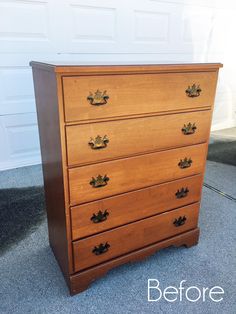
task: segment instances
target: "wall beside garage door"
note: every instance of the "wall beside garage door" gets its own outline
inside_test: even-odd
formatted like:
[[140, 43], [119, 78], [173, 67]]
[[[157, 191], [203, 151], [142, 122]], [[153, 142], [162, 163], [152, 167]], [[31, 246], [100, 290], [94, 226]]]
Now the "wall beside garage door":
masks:
[[236, 109], [236, 80], [234, 75], [236, 68], [234, 41], [236, 25], [236, 4], [234, 0], [227, 1], [227, 7], [223, 7], [225, 2], [209, 0], [171, 0], [167, 1], [149, 0], [51, 0], [0, 0], [0, 145], [1, 149], [0, 158], [0, 170], [40, 163], [39, 141], [31, 70], [29, 66], [29, 60], [77, 60], [81, 62], [157, 62], [224, 62], [224, 67], [220, 74], [213, 124], [214, 129], [226, 128], [236, 125], [235, 113]]

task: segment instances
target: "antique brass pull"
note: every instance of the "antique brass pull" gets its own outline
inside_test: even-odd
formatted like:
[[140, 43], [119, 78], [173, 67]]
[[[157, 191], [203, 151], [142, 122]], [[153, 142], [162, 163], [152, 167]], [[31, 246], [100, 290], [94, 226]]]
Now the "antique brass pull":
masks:
[[176, 227], [178, 227], [184, 225], [187, 219], [186, 216], [180, 216], [178, 219], [176, 218], [173, 223]]
[[193, 124], [189, 122], [187, 125], [185, 123], [182, 129], [182, 133], [185, 135], [187, 135], [194, 134], [197, 128], [194, 122]]
[[94, 247], [92, 251], [92, 253], [94, 253], [96, 255], [100, 255], [106, 252], [107, 252], [110, 247], [110, 245], [107, 241], [105, 244], [102, 243], [97, 246]]
[[91, 221], [93, 221], [93, 223], [99, 223], [104, 221], [107, 220], [107, 216], [109, 215], [108, 211], [106, 209], [103, 213], [100, 209], [96, 215], [95, 212], [91, 218]]
[[190, 97], [196, 97], [200, 96], [201, 91], [202, 91], [200, 87], [200, 85], [193, 84], [192, 86], [188, 86], [188, 87], [185, 92], [186, 92], [187, 96]]
[[92, 137], [88, 143], [92, 149], [101, 149], [107, 147], [107, 145], [109, 142], [109, 140], [107, 136], [106, 135], [102, 137], [99, 135], [97, 135], [95, 139], [93, 138]]
[[193, 161], [192, 161], [190, 157], [189, 160], [186, 156], [183, 160], [182, 158], [178, 164], [178, 166], [182, 169], [190, 167]]
[[98, 175], [95, 179], [93, 176], [91, 182], [90, 180], [90, 185], [91, 185], [95, 188], [106, 186], [108, 181], [109, 181], [109, 177], [106, 176], [108, 175], [100, 176], [102, 175]]
[[90, 92], [88, 98], [87, 96], [87, 100], [91, 103], [89, 104], [93, 105], [97, 106], [106, 104], [109, 98], [109, 97], [106, 92], [107, 91], [102, 92], [98, 89], [95, 93]]
[[186, 197], [189, 192], [189, 190], [186, 186], [186, 188], [183, 187], [175, 193], [177, 199], [178, 197], [178, 199]]

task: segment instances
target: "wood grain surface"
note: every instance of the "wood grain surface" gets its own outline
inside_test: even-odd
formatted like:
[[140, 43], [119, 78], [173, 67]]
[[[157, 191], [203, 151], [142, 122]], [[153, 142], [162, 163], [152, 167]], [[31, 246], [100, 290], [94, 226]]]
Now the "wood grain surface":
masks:
[[[213, 72], [203, 72], [199, 73], [150, 74], [134, 75], [93, 76], [85, 77], [76, 76], [63, 78], [65, 117], [66, 121], [72, 121], [94, 119], [146, 113], [154, 112], [169, 111], [179, 109], [183, 110], [188, 108], [209, 107], [213, 105], [217, 78], [217, 73]], [[90, 93], [95, 93], [98, 89], [102, 92], [106, 91], [109, 97], [107, 104], [98, 106], [91, 105], [87, 99]], [[185, 90], [194, 84], [200, 85], [202, 91], [199, 97], [187, 97]]]
[[[66, 127], [67, 141], [68, 165], [71, 166], [93, 163], [153, 151], [196, 144], [206, 142], [208, 139], [211, 117], [211, 110], [202, 111], [187, 113], [158, 116], [123, 120], [94, 123]], [[105, 148], [96, 149], [92, 149], [89, 143], [91, 139], [95, 140], [97, 136], [107, 137], [109, 141]], [[195, 133], [186, 135], [182, 132], [182, 128], [190, 122], [196, 125]]]
[[[73, 241], [74, 262], [75, 272], [92, 266], [134, 250], [162, 240], [195, 228], [197, 227], [198, 219], [199, 203], [195, 203], [184, 207], [149, 218], [124, 226], [93, 236], [74, 242]], [[92, 252], [95, 246], [107, 242], [110, 246], [108, 251], [100, 255], [96, 255]], [[186, 216], [186, 221], [184, 225], [177, 227], [172, 223], [180, 217]]]
[[[137, 220], [157, 214], [186, 205], [196, 202], [200, 200], [202, 185], [202, 175], [197, 175], [195, 176], [186, 178], [142, 189], [116, 196], [111, 197], [77, 206], [71, 208], [72, 234], [73, 240], [91, 235], [123, 225], [133, 221]], [[100, 211], [103, 213], [107, 210], [108, 213], [107, 220], [95, 223], [91, 219], [92, 216]], [[179, 198], [176, 197], [176, 192], [183, 188], [189, 191], [185, 197]]]
[[[207, 144], [200, 144], [192, 146], [160, 152], [147, 154], [139, 156], [122, 159], [69, 169], [70, 200], [70, 204], [74, 205], [83, 203], [130, 191], [164, 182], [174, 180], [201, 173], [204, 169], [207, 148]], [[106, 175], [110, 178], [106, 186], [95, 188], [90, 184], [93, 177], [95, 178], [99, 175], [103, 176]], [[189, 168], [181, 169], [178, 165], [181, 159], [186, 158], [190, 158], [193, 162]]]

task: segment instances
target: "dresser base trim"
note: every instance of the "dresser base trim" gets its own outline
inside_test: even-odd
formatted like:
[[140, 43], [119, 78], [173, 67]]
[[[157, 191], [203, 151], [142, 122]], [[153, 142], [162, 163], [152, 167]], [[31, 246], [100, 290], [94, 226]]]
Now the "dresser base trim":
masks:
[[78, 273], [74, 275], [70, 276], [70, 294], [73, 295], [83, 291], [87, 289], [92, 282], [99, 278], [103, 276], [110, 270], [113, 268], [129, 262], [134, 262], [139, 261], [151, 255], [160, 250], [171, 246], [178, 247], [183, 246], [190, 247], [198, 243], [199, 235], [199, 228], [195, 229], [176, 236], [135, 251], [103, 263], [86, 270]]

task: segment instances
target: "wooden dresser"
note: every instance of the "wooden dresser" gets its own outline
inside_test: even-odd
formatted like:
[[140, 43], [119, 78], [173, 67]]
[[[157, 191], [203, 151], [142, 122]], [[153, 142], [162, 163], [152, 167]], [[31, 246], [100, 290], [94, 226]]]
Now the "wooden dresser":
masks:
[[85, 290], [93, 280], [103, 275], [112, 268], [127, 262], [139, 260], [161, 249], [172, 245], [189, 247], [197, 243], [199, 238], [198, 217], [211, 121], [218, 74], [221, 64], [128, 65], [94, 66], [45, 64], [38, 62], [32, 62], [42, 157], [50, 244], [67, 282], [72, 294]]

